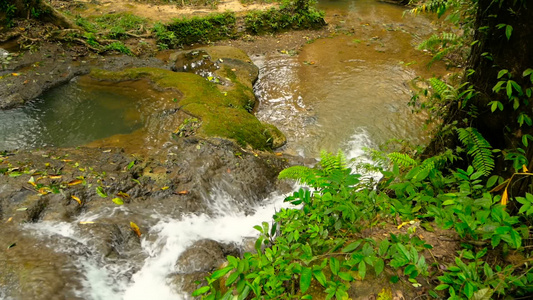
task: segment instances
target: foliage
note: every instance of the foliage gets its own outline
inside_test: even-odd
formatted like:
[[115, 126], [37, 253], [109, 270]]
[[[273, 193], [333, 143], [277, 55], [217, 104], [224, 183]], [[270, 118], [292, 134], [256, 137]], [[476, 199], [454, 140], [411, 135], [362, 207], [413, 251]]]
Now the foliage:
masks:
[[[504, 249], [515, 249], [528, 252], [522, 242], [529, 233], [524, 221], [528, 222], [533, 215], [533, 196], [529, 194], [516, 200], [522, 205], [518, 215], [511, 215], [500, 202], [501, 197], [491, 195], [487, 189], [497, 181], [491, 178], [487, 184], [483, 184], [484, 173], [470, 167], [466, 170], [457, 169], [445, 175], [442, 168], [454, 158], [448, 153], [419, 162], [399, 153], [389, 155], [391, 161], [399, 162], [406, 170], [402, 172], [396, 162], [390, 171], [382, 170], [384, 176], [379, 191], [363, 187], [360, 175], [351, 173], [342, 154], [321, 153], [321, 163], [315, 168], [296, 166], [280, 172], [280, 178], [293, 178], [312, 187], [314, 191], [302, 188], [284, 200], [297, 206], [281, 210], [274, 215], [272, 224], [267, 223], [254, 227], [261, 233], [255, 244], [256, 253], [245, 253], [241, 258], [228, 256], [228, 265], [206, 278], [208, 284], [195, 291], [194, 296], [202, 296], [206, 299], [229, 299], [233, 298], [272, 299], [282, 297], [289, 299], [334, 298], [345, 299], [351, 282], [356, 279], [363, 280], [372, 272], [374, 277], [387, 275], [392, 282], [403, 280], [416, 287], [428, 277], [435, 276], [439, 283], [430, 294], [434, 296], [445, 290], [452, 299], [488, 299], [497, 295], [525, 295], [533, 290], [533, 269], [507, 263], [502, 260], [486, 259], [489, 254], [493, 255]], [[464, 241], [472, 240], [485, 247], [473, 248], [472, 244], [464, 243], [453, 262], [436, 262], [436, 266], [446, 265], [446, 270], [434, 272], [426, 257], [433, 246], [418, 237], [416, 223], [427, 223], [432, 222], [441, 228], [454, 230]], [[383, 239], [360, 235], [364, 229], [395, 222], [398, 217], [405, 221], [397, 227], [411, 224], [406, 233], [390, 234]]]
[[133, 55], [132, 54], [131, 50], [123, 43], [118, 41], [117, 42], [113, 42], [110, 44], [106, 46], [106, 50], [113, 51], [117, 51], [124, 54], [131, 55]]
[[85, 31], [103, 36], [104, 38], [119, 39], [124, 39], [133, 34], [134, 35], [142, 34], [145, 30], [147, 23], [147, 19], [128, 13], [118, 13], [116, 14], [107, 14], [99, 17], [87, 19], [80, 16], [77, 16], [75, 21], [78, 26], [82, 27]]
[[[185, 44], [202, 43], [209, 43], [209, 42], [227, 38], [231, 38], [234, 34], [234, 30], [236, 19], [235, 14], [231, 12], [224, 12], [226, 13], [215, 14], [204, 17], [197, 17], [189, 18], [175, 19], [169, 24], [165, 26], [168, 31], [173, 33], [172, 36], [165, 34], [163, 30], [159, 29], [159, 33], [155, 33], [158, 38], [158, 42], [170, 42], [181, 45]], [[164, 39], [160, 40], [159, 36], [164, 37]]]
[[0, 0], [0, 17], [2, 13], [5, 14], [4, 24], [8, 27], [13, 27], [14, 23], [13, 20], [15, 16], [15, 13], [17, 9], [13, 2], [12, 1], [6, 0]]
[[485, 175], [489, 175], [493, 169], [495, 164], [492, 153], [490, 144], [488, 142], [475, 128], [470, 127], [466, 128], [457, 128], [456, 130], [458, 134], [459, 139], [467, 149], [469, 155], [473, 157], [472, 163], [475, 169]]
[[255, 34], [267, 32], [276, 32], [291, 29], [298, 29], [317, 28], [324, 25], [324, 12], [316, 10], [313, 5], [315, 3], [311, 0], [285, 0], [279, 8], [274, 8], [264, 11], [253, 11], [248, 13], [245, 18], [245, 26], [247, 31]]
[[438, 18], [445, 16], [448, 23], [452, 25], [448, 30], [432, 36], [420, 44], [418, 48], [428, 50], [434, 55], [429, 64], [445, 58], [452, 58], [456, 64], [462, 64], [467, 58], [473, 38], [474, 32], [474, 23], [477, 6], [477, 1], [469, 0], [413, 0], [410, 2], [416, 6], [412, 9], [410, 13], [417, 14], [428, 12], [437, 14]]

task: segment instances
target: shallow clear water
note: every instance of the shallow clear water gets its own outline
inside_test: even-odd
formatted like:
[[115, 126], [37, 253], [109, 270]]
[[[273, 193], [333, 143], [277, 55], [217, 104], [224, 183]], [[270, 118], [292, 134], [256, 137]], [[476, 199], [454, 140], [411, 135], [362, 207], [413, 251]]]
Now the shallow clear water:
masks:
[[23, 107], [11, 110], [0, 111], [0, 136], [4, 137], [0, 141], [0, 150], [7, 150], [50, 146], [61, 147], [69, 147], [82, 145], [95, 140], [118, 134], [130, 133], [142, 126], [139, 110], [139, 102], [135, 94], [121, 92], [120, 88], [107, 87], [95, 88], [89, 88], [77, 82], [73, 82], [53, 89], [45, 93], [40, 97]]
[[318, 7], [327, 11], [326, 19], [339, 24], [340, 33], [310, 42], [295, 57], [279, 53], [251, 58], [260, 68], [260, 78], [255, 87], [260, 103], [257, 115], [261, 120], [275, 124], [287, 135], [288, 142], [282, 151], [316, 158], [322, 149], [335, 152], [339, 149], [349, 152], [347, 145], [364, 130], [368, 137], [364, 146], [376, 146], [392, 139], [401, 139], [417, 144], [427, 142], [428, 137], [423, 128], [424, 115], [413, 115], [407, 104], [412, 96], [411, 81], [416, 77], [442, 76], [447, 72], [442, 64], [436, 64], [429, 70], [426, 65], [431, 58], [423, 52], [414, 49], [419, 42], [434, 31], [431, 19], [421, 16], [404, 15], [405, 8], [372, 0], [349, 1], [345, 0], [320, 0]]

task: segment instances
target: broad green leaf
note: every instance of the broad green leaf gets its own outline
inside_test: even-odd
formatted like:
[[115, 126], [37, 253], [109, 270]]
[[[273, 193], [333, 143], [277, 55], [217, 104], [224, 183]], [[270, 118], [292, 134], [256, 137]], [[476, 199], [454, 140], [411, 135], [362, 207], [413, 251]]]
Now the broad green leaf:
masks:
[[212, 273], [214, 274], [211, 275], [211, 279], [215, 279], [215, 280], [220, 278], [227, 274], [229, 271], [233, 269], [233, 266], [229, 266], [222, 269], [220, 269]]
[[338, 275], [341, 279], [346, 281], [350, 282], [354, 280], [354, 277], [350, 274], [346, 272], [339, 272]]
[[314, 270], [313, 273], [313, 275], [322, 286], [326, 286], [326, 282], [327, 282], [326, 278], [322, 270]]
[[374, 269], [377, 276], [378, 276], [383, 272], [385, 264], [383, 259], [379, 258], [378, 258], [374, 264]]
[[305, 293], [308, 289], [310, 286], [312, 278], [312, 272], [311, 268], [305, 267], [302, 270], [301, 276], [300, 279], [300, 289], [302, 293]]
[[207, 293], [210, 289], [210, 287], [209, 286], [206, 286], [202, 287], [196, 290], [192, 293], [193, 298], [194, 297]]
[[362, 242], [362, 240], [358, 240], [356, 241], [351, 243], [347, 246], [341, 250], [341, 252], [346, 253], [351, 252], [357, 248]]
[[340, 269], [340, 263], [336, 258], [332, 257], [330, 259], [330, 268], [333, 274], [336, 275], [337, 275]]
[[360, 274], [361, 279], [364, 279], [366, 275], [366, 265], [364, 261], [361, 261], [358, 266], [359, 276]]
[[506, 25], [505, 33], [508, 40], [509, 40], [512, 34], [513, 28], [511, 25]]
[[239, 278], [240, 274], [239, 272], [235, 272], [231, 273], [228, 277], [228, 278], [225, 283], [225, 286], [229, 286]]

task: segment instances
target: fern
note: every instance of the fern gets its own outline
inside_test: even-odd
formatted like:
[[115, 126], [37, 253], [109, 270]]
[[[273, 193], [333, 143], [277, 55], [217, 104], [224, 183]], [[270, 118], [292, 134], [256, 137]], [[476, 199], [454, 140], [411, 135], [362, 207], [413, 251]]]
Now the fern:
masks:
[[400, 166], [401, 167], [412, 167], [418, 165], [418, 163], [408, 155], [403, 153], [395, 152], [394, 152], [387, 155], [391, 162]]
[[280, 172], [278, 176], [278, 179], [287, 179], [300, 180], [303, 178], [307, 178], [314, 175], [314, 170], [308, 167], [304, 166], [292, 166], [290, 167], [285, 169]]
[[323, 170], [325, 174], [330, 174], [332, 171], [337, 170], [345, 170], [347, 167], [346, 160], [345, 156], [342, 151], [339, 150], [337, 154], [336, 155], [325, 151], [321, 151], [321, 157], [320, 166], [322, 170]]
[[462, 144], [467, 148], [468, 153], [473, 159], [472, 164], [475, 170], [482, 172], [485, 175], [489, 175], [494, 168], [495, 164], [491, 149], [492, 147], [484, 137], [474, 128], [470, 127], [466, 128], [457, 128], [458, 137]]

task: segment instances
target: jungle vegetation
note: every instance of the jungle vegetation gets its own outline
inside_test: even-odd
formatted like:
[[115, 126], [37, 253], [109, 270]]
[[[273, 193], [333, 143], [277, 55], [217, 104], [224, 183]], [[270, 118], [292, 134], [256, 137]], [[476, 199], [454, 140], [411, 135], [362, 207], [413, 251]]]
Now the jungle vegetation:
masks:
[[[440, 125], [431, 144], [417, 154], [373, 152], [376, 164], [365, 168], [381, 173], [382, 177], [378, 184], [357, 172], [342, 154], [322, 153], [320, 162], [313, 168], [296, 165], [281, 172], [278, 178], [296, 180], [305, 186], [284, 200], [295, 206], [278, 211], [271, 222], [255, 226], [260, 234], [253, 253], [245, 253], [243, 257], [228, 257], [227, 265], [212, 273], [193, 295], [209, 299], [348, 299], [353, 282], [373, 278], [412, 287], [422, 299], [529, 299], [533, 294], [532, 238], [533, 202], [532, 170], [533, 162], [532, 96], [533, 92], [533, 44], [528, 42], [533, 32], [533, 6], [526, 0], [424, 0], [411, 2], [413, 13], [432, 13], [452, 24], [451, 31], [434, 35], [419, 46], [433, 52], [436, 60], [445, 59], [467, 66], [458, 83], [447, 82], [441, 78], [427, 79], [429, 88], [412, 98], [413, 109], [427, 110], [432, 121], [437, 120]], [[448, 233], [457, 244], [450, 257], [432, 255], [437, 250], [430, 240], [423, 238], [431, 232]], [[376, 299], [392, 299], [391, 287], [384, 284]], [[373, 231], [389, 233], [382, 235], [371, 235]]]

